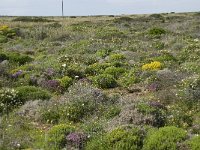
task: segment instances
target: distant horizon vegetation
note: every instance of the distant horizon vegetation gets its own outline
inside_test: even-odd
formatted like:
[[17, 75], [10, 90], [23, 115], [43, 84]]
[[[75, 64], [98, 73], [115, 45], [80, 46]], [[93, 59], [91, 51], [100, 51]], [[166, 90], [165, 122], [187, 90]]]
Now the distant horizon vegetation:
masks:
[[91, 17], [106, 16], [126, 16], [139, 15], [143, 15], [158, 14], [166, 14], [175, 13], [179, 14], [190, 13], [200, 13], [200, 11], [179, 11], [175, 12], [177, 11], [174, 11], [170, 12], [158, 12], [152, 13], [154, 12], [150, 13], [136, 13], [130, 14], [132, 13], [116, 14], [102, 14], [86, 15], [63, 15], [65, 16], [59, 15], [54, 15], [56, 16], [50, 15], [1, 15], [0, 13], [0, 17], [21, 17], [19, 16], [28, 17]]

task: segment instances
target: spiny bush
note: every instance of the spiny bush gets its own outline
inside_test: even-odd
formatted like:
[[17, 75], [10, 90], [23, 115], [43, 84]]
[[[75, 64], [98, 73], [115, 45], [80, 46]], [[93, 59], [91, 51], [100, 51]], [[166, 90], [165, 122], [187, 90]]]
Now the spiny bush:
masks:
[[165, 149], [172, 150], [177, 150], [178, 146], [177, 144], [185, 140], [187, 136], [187, 133], [183, 129], [172, 126], [167, 126], [169, 127], [163, 127], [156, 131], [149, 131], [149, 132], [146, 138], [144, 143], [143, 150], [167, 150]]
[[68, 134], [69, 134], [75, 131], [75, 126], [70, 125], [66, 124], [58, 124], [60, 125], [56, 125], [51, 128], [48, 132], [47, 147], [48, 148], [54, 150], [58, 150], [64, 148], [66, 146], [67, 142], [66, 138]]
[[94, 84], [98, 86], [100, 88], [106, 89], [107, 88], [113, 88], [117, 86], [117, 83], [113, 76], [108, 74], [101, 74], [99, 75], [94, 77], [93, 80]]
[[18, 97], [23, 103], [29, 100], [30, 100], [43, 99], [41, 100], [49, 99], [51, 98], [51, 94], [49, 92], [38, 87], [32, 86], [20, 86], [22, 87], [18, 87], [17, 86], [16, 91], [18, 91]]
[[157, 70], [161, 69], [162, 65], [159, 61], [155, 61], [150, 63], [145, 64], [142, 66], [142, 70]]

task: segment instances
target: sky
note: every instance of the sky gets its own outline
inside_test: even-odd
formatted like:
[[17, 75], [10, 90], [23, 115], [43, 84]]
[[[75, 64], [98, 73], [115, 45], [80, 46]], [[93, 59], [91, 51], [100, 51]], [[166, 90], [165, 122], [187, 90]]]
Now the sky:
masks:
[[[100, 15], [111, 15], [132, 14], [144, 14], [155, 13], [178, 12], [195, 12], [200, 11], [200, 0], [64, 0], [64, 12], [65, 16], [77, 16]], [[61, 4], [62, 0], [0, 0], [0, 15], [17, 16], [61, 16]]]

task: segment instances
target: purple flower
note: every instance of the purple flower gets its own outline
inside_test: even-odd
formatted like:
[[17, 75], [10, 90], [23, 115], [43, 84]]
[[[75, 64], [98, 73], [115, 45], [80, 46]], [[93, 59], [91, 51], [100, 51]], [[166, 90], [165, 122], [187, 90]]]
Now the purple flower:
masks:
[[48, 70], [47, 68], [46, 74], [49, 76], [53, 76], [55, 73], [54, 69], [50, 68]]
[[43, 79], [45, 80], [41, 80], [39, 83], [40, 86], [44, 88], [46, 88], [53, 91], [61, 91], [61, 89], [60, 82], [57, 80], [47, 80]]
[[15, 79], [19, 77], [19, 76], [23, 74], [23, 72], [24, 71], [20, 70], [15, 73], [10, 76]]
[[60, 85], [59, 81], [57, 80], [50, 80], [46, 81], [46, 87], [50, 89], [57, 89]]
[[159, 84], [155, 83], [151, 83], [150, 86], [149, 84], [147, 88], [148, 90], [153, 92], [158, 90], [159, 88]]
[[74, 133], [71, 133], [66, 137], [67, 141], [71, 142], [73, 144], [78, 145], [83, 144], [81, 143], [87, 139], [87, 136], [85, 134], [76, 132], [72, 132]]

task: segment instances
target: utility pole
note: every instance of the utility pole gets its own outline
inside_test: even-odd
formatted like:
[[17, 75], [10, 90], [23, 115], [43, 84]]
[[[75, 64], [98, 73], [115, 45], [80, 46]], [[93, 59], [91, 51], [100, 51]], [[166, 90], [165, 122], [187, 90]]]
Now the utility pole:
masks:
[[62, 17], [64, 17], [64, 4], [63, 0], [62, 1]]

